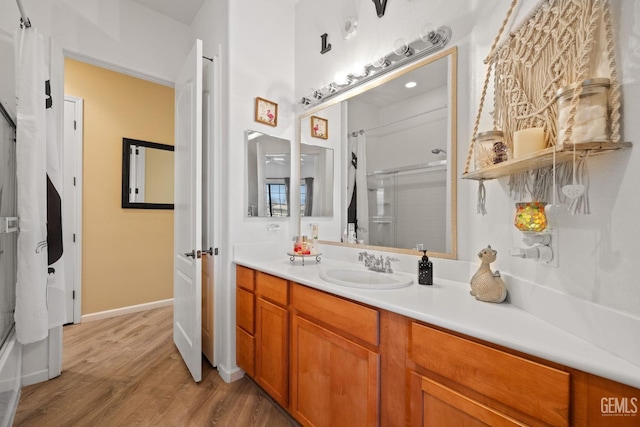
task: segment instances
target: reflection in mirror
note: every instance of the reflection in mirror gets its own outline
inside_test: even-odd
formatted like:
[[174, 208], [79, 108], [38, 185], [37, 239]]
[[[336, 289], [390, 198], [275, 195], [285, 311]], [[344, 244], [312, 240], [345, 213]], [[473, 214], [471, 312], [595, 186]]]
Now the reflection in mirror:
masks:
[[[404, 253], [415, 253], [416, 249], [426, 248], [432, 256], [456, 259], [456, 49], [452, 48], [430, 58], [420, 59], [413, 64], [372, 81], [353, 93], [310, 111], [301, 117], [301, 129], [310, 115], [327, 115], [329, 110], [339, 104], [342, 110], [341, 123], [332, 123], [335, 129], [347, 129], [340, 137], [341, 150], [338, 161], [342, 179], [341, 218], [339, 232], [322, 238], [333, 242], [359, 243], [378, 249]], [[356, 225], [355, 239], [345, 234], [350, 222]]]
[[132, 139], [123, 138], [122, 200], [122, 208], [153, 209], [174, 209], [174, 146]]
[[248, 216], [273, 217], [285, 217], [290, 216], [290, 178], [291, 152], [290, 141], [255, 131], [247, 130], [245, 134], [247, 153], [247, 185], [246, 189], [247, 199], [246, 211]]
[[301, 216], [311, 217], [333, 216], [333, 175], [334, 159], [333, 150], [328, 148], [312, 145], [301, 144], [301, 151], [300, 169], [301, 177]]

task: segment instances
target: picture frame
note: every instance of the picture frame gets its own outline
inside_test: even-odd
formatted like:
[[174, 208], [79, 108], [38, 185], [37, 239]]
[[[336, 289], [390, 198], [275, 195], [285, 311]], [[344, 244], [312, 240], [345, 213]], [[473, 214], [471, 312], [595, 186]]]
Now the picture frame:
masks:
[[278, 112], [278, 104], [274, 102], [260, 97], [255, 97], [255, 121], [261, 123], [271, 126], [275, 127], [277, 126]]
[[311, 134], [312, 137], [323, 139], [328, 139], [328, 120], [324, 118], [316, 116], [311, 116], [310, 120]]

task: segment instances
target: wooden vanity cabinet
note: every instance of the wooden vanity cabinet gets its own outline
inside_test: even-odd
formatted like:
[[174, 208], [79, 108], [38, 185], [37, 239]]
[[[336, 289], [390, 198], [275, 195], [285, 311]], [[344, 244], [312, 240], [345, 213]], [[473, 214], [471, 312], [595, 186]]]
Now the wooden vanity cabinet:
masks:
[[292, 304], [291, 381], [292, 392], [291, 413], [303, 426], [379, 426], [380, 358], [378, 346], [379, 314], [377, 310], [294, 283], [292, 287]]
[[249, 377], [254, 377], [255, 373], [255, 278], [256, 273], [254, 270], [240, 266], [236, 266], [236, 363]]
[[440, 426], [445, 419], [454, 425], [475, 425], [481, 423], [492, 425], [539, 425], [568, 426], [570, 421], [570, 374], [565, 372], [438, 329], [415, 322], [410, 322], [410, 360], [417, 366], [411, 373], [410, 386], [411, 426]]
[[289, 299], [289, 281], [257, 271], [256, 280], [256, 333], [255, 380], [262, 387], [281, 405], [286, 408], [289, 400], [289, 315], [288, 309]]
[[[591, 425], [636, 426], [639, 419], [640, 390], [622, 384], [424, 323], [398, 314], [385, 311], [273, 276], [238, 266], [236, 272], [237, 364], [299, 422], [305, 426], [383, 426], [387, 427], [460, 425], [465, 426], [586, 426]], [[610, 416], [606, 411], [618, 411], [622, 409], [630, 411], [624, 416]]]

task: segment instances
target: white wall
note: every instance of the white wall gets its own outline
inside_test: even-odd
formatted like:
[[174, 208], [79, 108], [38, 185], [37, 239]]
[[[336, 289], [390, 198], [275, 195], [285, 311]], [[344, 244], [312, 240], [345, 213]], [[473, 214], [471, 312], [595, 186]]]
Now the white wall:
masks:
[[[333, 205], [332, 209], [333, 215], [325, 217], [302, 218], [300, 231], [302, 234], [311, 235], [309, 224], [313, 223], [318, 224], [318, 228], [319, 240], [328, 240], [339, 241], [342, 236], [342, 231], [346, 226], [346, 220], [341, 217], [340, 207], [342, 202], [343, 194], [341, 187], [336, 184], [342, 182], [343, 177], [346, 172], [346, 167], [343, 168], [346, 149], [341, 145], [342, 137], [347, 131], [346, 124], [342, 119], [342, 105], [338, 103], [316, 114], [318, 116], [327, 119], [329, 124], [328, 139], [320, 139], [310, 136], [310, 116], [301, 121], [301, 143], [308, 145], [318, 145], [332, 149], [334, 162], [333, 167], [333, 192], [332, 196]], [[343, 192], [346, 193], [346, 185]]]
[[[566, 218], [560, 222], [560, 268], [554, 268], [507, 256], [509, 248], [521, 245], [521, 236], [513, 226], [514, 202], [508, 196], [507, 177], [486, 183], [488, 216], [475, 215], [477, 182], [458, 180], [458, 245], [459, 259], [476, 262], [476, 252], [489, 243], [500, 252], [494, 268], [577, 297], [640, 316], [640, 288], [636, 285], [640, 272], [640, 266], [635, 260], [640, 252], [640, 229], [636, 223], [640, 208], [637, 186], [640, 175], [640, 154], [633, 148], [589, 160], [591, 183], [590, 193], [592, 214]], [[390, 52], [397, 38], [412, 40], [418, 36], [419, 28], [427, 21], [437, 25], [449, 25], [454, 32], [451, 44], [459, 47], [458, 100], [458, 171], [463, 170], [485, 70], [483, 61], [509, 6], [508, 2], [493, 0], [483, 2], [471, 1], [407, 1], [389, 2], [385, 16], [379, 19], [370, 0], [328, 0], [321, 2], [302, 0], [296, 9], [296, 96], [302, 96], [311, 88], [332, 80], [336, 72], [350, 69], [358, 61], [368, 63], [374, 51]], [[640, 87], [638, 83], [640, 30], [640, 4], [632, 0], [613, 0], [612, 4], [618, 47], [618, 61], [623, 93], [623, 140], [640, 144]], [[349, 16], [358, 17], [358, 33], [347, 41], [341, 37], [341, 26]], [[519, 22], [535, 4], [535, 0], [525, 0], [519, 6], [514, 21]], [[320, 55], [320, 35], [327, 32], [333, 49], [324, 55]]]
[[[250, 129], [293, 141], [295, 134], [295, 122], [293, 89], [294, 73], [294, 13], [293, 2], [289, 0], [276, 0], [268, 2], [257, 0], [232, 1], [206, 0], [192, 26], [192, 34], [204, 40], [205, 56], [220, 54], [222, 69], [222, 119], [223, 173], [226, 178], [222, 201], [224, 208], [224, 221], [220, 262], [223, 268], [222, 279], [216, 301], [216, 309], [223, 320], [219, 332], [220, 356], [219, 371], [226, 380], [236, 378], [237, 370], [235, 362], [235, 267], [231, 262], [233, 258], [233, 245], [237, 244], [268, 241], [279, 242], [288, 241], [297, 231], [298, 217], [279, 219], [247, 218], [245, 206], [245, 150], [244, 131]], [[262, 97], [278, 104], [278, 124], [275, 128], [254, 121], [254, 107], [255, 97]], [[277, 222], [280, 226], [279, 231], [267, 231], [269, 222]], [[299, 179], [298, 167], [292, 169], [292, 181]], [[292, 143], [292, 158], [297, 158], [298, 148]]]
[[[22, 0], [25, 10], [33, 26], [56, 41], [66, 52], [76, 58], [90, 62], [96, 61], [103, 66], [107, 64], [129, 71], [133, 74], [162, 83], [172, 85], [183, 61], [189, 51], [192, 41], [189, 27], [130, 0], [101, 1], [97, 0]], [[12, 34], [19, 26], [19, 12], [15, 0], [5, 0], [0, 3], [0, 39]]]

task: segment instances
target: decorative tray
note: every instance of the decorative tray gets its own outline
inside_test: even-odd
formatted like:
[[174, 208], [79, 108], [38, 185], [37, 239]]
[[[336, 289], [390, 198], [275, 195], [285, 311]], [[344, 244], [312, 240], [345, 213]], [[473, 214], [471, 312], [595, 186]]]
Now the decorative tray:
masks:
[[308, 254], [305, 254], [293, 252], [289, 251], [291, 252], [287, 252], [287, 254], [290, 258], [291, 263], [293, 263], [297, 257], [302, 259], [302, 265], [304, 265], [305, 259], [306, 258], [310, 258], [315, 257], [317, 263], [321, 262], [321, 257], [322, 253], [320, 252], [316, 252]]

